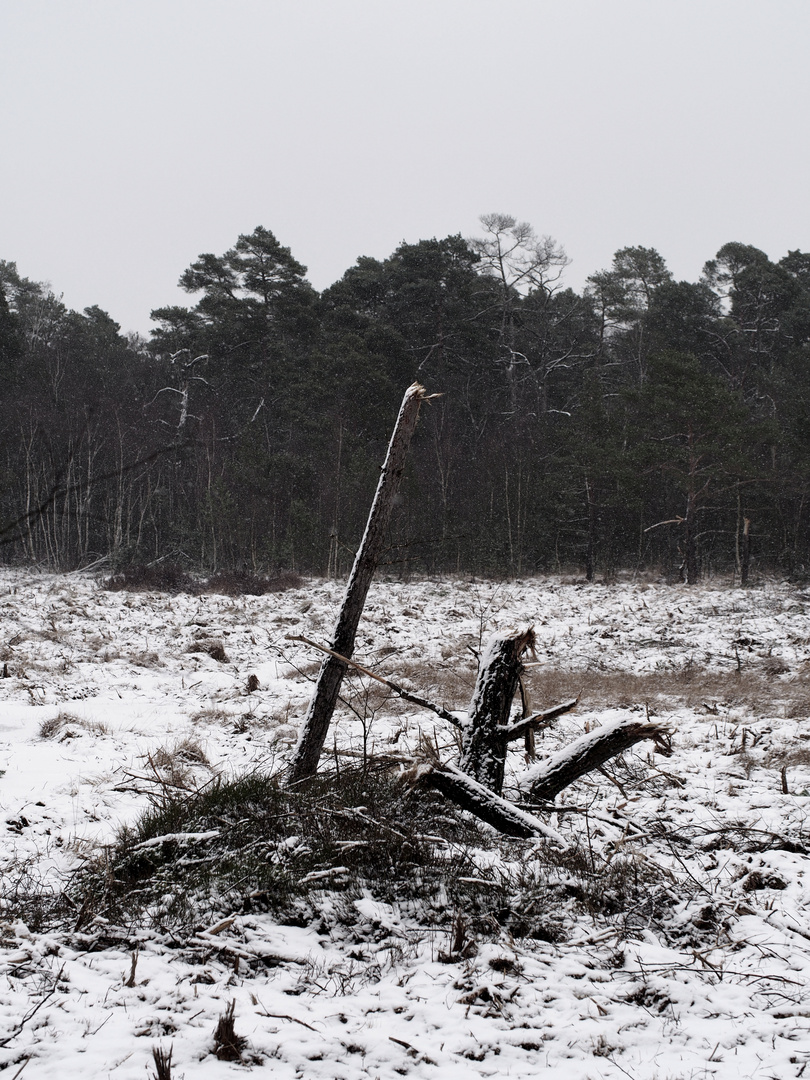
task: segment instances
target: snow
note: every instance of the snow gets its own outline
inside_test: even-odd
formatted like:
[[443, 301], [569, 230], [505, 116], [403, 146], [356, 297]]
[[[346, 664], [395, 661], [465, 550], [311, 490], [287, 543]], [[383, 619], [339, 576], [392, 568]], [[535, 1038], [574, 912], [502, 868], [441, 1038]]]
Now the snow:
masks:
[[[546, 690], [562, 674], [590, 685], [576, 710], [560, 718], [537, 746], [554, 751], [597, 726], [650, 715], [673, 731], [673, 756], [661, 759], [646, 742], [628, 754], [625, 771], [592, 775], [562, 794], [546, 825], [569, 843], [583, 842], [604, 867], [606, 892], [618, 864], [650, 873], [661, 909], [551, 911], [561, 934], [553, 941], [517, 937], [498, 927], [477, 939], [475, 954], [446, 963], [449, 931], [422, 923], [370, 893], [353, 902], [357, 920], [352, 939], [319, 926], [278, 925], [268, 914], [232, 914], [182, 943], [147, 928], [132, 935], [95, 925], [74, 933], [37, 933], [0, 908], [0, 1067], [10, 1077], [151, 1077], [153, 1047], [173, 1048], [173, 1076], [204, 1080], [264, 1069], [279, 1079], [563, 1077], [567, 1080], [684, 1080], [801, 1077], [810, 1061], [810, 895], [807, 854], [810, 801], [810, 593], [773, 581], [748, 591], [713, 584], [692, 588], [651, 584], [590, 585], [540, 578], [506, 584], [457, 580], [373, 583], [358, 635], [355, 658], [451, 709], [466, 708], [474, 676], [473, 656], [494, 632], [532, 624], [542, 665], [530, 670], [535, 707], [552, 706]], [[53, 888], [144, 810], [163, 758], [176, 761], [199, 781], [258, 768], [281, 768], [295, 744], [320, 658], [287, 634], [328, 641], [342, 593], [341, 583], [316, 581], [282, 594], [239, 598], [107, 593], [94, 578], [4, 570], [0, 572], [0, 660], [10, 671], [0, 682], [0, 858], [5, 887], [23, 870]], [[408, 752], [423, 731], [453, 761], [454, 735], [439, 718], [397, 701], [371, 718], [369, 730], [345, 713], [335, 727], [339, 747], [361, 751], [364, 733], [372, 751]], [[237, 1033], [249, 1040], [242, 1064], [213, 1057], [213, 1028], [233, 1000]], [[508, 762], [507, 794], [527, 769], [518, 746]], [[229, 662], [188, 650], [202, 641], [222, 641]], [[489, 850], [468, 876], [483, 882], [498, 855]], [[319, 884], [326, 906], [336, 866]], [[531, 860], [530, 846], [519, 842], [520, 859]]]

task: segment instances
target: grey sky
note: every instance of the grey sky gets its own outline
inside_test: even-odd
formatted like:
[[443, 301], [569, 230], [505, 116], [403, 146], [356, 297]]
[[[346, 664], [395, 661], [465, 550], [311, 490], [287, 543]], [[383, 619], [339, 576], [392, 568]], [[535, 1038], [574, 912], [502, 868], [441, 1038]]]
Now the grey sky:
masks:
[[388, 256], [400, 241], [476, 232], [480, 213], [510, 213], [560, 240], [573, 260], [565, 280], [578, 289], [588, 274], [607, 266], [618, 247], [639, 244], [658, 248], [677, 277], [695, 280], [705, 260], [730, 239], [755, 244], [776, 259], [792, 247], [810, 251], [810, 62], [810, 4], [801, 0], [357, 0], [0, 0], [0, 146], [3, 152], [0, 209], [0, 258], [14, 260], [24, 275], [49, 282], [74, 309], [97, 303], [129, 330], [148, 331], [151, 307], [193, 301], [175, 287], [180, 273], [202, 251], [222, 252], [261, 223], [309, 267], [309, 279], [320, 289], [337, 279], [361, 255]]

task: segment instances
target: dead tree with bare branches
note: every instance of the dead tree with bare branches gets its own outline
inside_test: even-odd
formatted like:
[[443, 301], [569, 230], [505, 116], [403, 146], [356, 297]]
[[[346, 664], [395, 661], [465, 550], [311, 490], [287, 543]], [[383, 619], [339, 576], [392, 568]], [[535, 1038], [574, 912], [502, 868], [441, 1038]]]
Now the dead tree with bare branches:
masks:
[[[509, 836], [528, 838], [553, 833], [535, 816], [502, 796], [507, 751], [511, 743], [549, 725], [576, 706], [579, 699], [572, 699], [542, 711], [527, 713], [527, 697], [522, 686], [523, 656], [536, 644], [532, 627], [494, 634], [483, 652], [468, 714], [451, 711], [409, 691], [347, 657], [300, 636], [293, 637], [329, 655], [345, 667], [349, 666], [382, 683], [403, 699], [432, 712], [461, 731], [461, 754], [458, 764], [442, 762], [436, 749], [424, 737], [419, 754], [411, 759], [407, 774], [412, 781], [437, 790], [467, 811]], [[556, 795], [580, 778], [643, 740], [652, 740], [660, 752], [670, 753], [668, 732], [662, 725], [630, 717], [596, 728], [532, 766], [518, 783], [524, 798], [533, 804], [553, 802]], [[513, 699], [521, 689], [521, 715], [512, 716]]]
[[[462, 750], [458, 768], [443, 766], [434, 759], [424, 774], [427, 783], [463, 807], [509, 835], [532, 835], [537, 829], [524, 819], [515, 820], [509, 809], [513, 805], [500, 797], [503, 789], [506, 754], [511, 742], [550, 724], [554, 719], [575, 707], [578, 699], [570, 700], [547, 710], [526, 715], [526, 696], [521, 692], [524, 716], [511, 717], [512, 704], [521, 682], [524, 654], [534, 648], [535, 636], [532, 627], [496, 634], [490, 639], [480, 660], [479, 670], [468, 716], [462, 723]], [[653, 740], [662, 751], [668, 752], [669, 746], [665, 729], [659, 725], [629, 718], [595, 729], [535, 765], [520, 784], [533, 802], [549, 801], [580, 777], [643, 740]]]

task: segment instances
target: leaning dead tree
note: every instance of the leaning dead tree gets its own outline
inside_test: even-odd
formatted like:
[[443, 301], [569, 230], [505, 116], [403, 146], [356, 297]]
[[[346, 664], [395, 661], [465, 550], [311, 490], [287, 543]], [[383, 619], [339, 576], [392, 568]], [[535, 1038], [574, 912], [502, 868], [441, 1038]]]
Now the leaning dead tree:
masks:
[[421, 405], [429, 396], [420, 384], [414, 382], [405, 393], [390, 442], [364, 535], [356, 556], [332, 639], [332, 647], [322, 664], [311, 701], [286, 779], [288, 785], [299, 783], [315, 774], [337, 701], [348, 660], [353, 652], [357, 629], [382, 547]]

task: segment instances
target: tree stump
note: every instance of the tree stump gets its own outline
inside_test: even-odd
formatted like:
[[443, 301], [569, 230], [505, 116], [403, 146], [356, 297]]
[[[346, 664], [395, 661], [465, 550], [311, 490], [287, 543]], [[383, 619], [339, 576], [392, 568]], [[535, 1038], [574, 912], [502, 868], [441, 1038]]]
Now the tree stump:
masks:
[[526, 650], [534, 647], [535, 637], [532, 627], [526, 629], [496, 634], [490, 639], [482, 656], [467, 721], [462, 730], [462, 752], [459, 764], [461, 770], [492, 791], [499, 795], [503, 788], [505, 763], [510, 729], [510, 712], [523, 670], [521, 659]]

